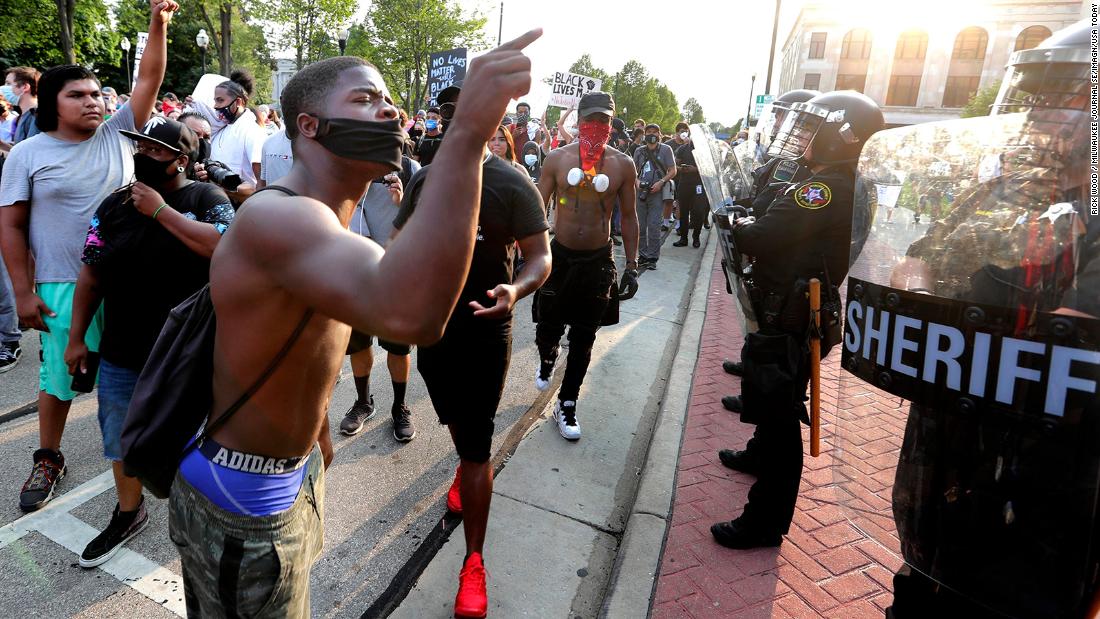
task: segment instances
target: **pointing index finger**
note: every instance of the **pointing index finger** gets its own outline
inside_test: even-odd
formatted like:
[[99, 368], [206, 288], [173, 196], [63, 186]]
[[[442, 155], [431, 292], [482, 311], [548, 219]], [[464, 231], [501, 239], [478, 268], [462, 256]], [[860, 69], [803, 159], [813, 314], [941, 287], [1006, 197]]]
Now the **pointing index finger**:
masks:
[[510, 41], [498, 46], [497, 50], [521, 50], [525, 48], [533, 42], [542, 36], [543, 32], [542, 28], [537, 28], [527, 32], [520, 36]]

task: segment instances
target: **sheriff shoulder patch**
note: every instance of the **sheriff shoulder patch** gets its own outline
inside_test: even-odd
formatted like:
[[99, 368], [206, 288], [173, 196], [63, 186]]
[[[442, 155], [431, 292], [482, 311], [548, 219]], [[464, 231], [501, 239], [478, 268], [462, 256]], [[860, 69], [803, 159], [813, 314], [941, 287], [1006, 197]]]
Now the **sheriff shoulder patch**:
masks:
[[794, 195], [795, 201], [800, 207], [813, 210], [819, 209], [828, 205], [832, 201], [831, 189], [825, 184], [818, 182], [809, 182], [800, 186], [795, 190]]

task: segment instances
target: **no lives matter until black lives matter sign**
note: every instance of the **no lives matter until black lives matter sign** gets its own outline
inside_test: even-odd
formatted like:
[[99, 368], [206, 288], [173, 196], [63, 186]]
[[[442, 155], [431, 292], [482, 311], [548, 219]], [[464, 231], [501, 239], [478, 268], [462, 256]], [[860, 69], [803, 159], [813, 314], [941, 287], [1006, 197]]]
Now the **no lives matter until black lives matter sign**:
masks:
[[467, 48], [458, 48], [430, 54], [429, 79], [428, 83], [429, 91], [429, 101], [436, 102], [439, 93], [449, 86], [465, 78], [467, 63]]

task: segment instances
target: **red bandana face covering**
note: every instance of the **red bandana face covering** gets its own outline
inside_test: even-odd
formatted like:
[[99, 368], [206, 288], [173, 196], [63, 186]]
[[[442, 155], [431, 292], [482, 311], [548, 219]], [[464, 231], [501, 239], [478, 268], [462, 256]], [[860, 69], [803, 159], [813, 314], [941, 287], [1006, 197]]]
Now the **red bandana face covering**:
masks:
[[579, 123], [579, 147], [582, 166], [582, 170], [594, 174], [595, 168], [602, 156], [611, 132], [611, 125], [593, 121], [587, 121]]

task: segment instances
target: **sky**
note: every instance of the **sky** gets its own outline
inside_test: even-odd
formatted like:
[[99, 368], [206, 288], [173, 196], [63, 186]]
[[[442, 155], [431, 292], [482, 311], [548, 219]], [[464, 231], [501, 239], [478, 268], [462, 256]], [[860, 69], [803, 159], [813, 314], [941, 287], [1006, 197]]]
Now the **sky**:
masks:
[[[629, 59], [636, 59], [675, 93], [681, 106], [691, 96], [702, 104], [708, 122], [717, 121], [729, 126], [745, 115], [752, 73], [757, 72], [755, 95], [763, 93], [775, 0], [676, 0], [659, 9], [657, 3], [632, 0], [558, 0], [550, 4], [535, 0], [504, 0], [503, 39], [507, 41], [535, 27], [543, 27], [544, 36], [528, 48], [535, 85], [526, 100], [532, 104], [535, 115], [540, 115], [549, 97], [549, 87], [540, 81], [557, 71], [566, 71], [584, 52], [590, 55], [595, 65], [614, 75]], [[457, 0], [466, 11], [479, 10], [489, 18], [485, 29], [488, 40], [496, 45], [500, 10], [500, 0]], [[801, 0], [783, 0], [783, 12], [787, 19], [781, 20], [777, 48], [781, 45], [797, 13]], [[773, 76], [773, 89], [777, 88], [780, 59], [777, 51]], [[645, 15], [660, 15], [651, 19], [653, 31], [641, 27]], [[370, 4], [363, 2], [355, 18], [358, 22]]]

